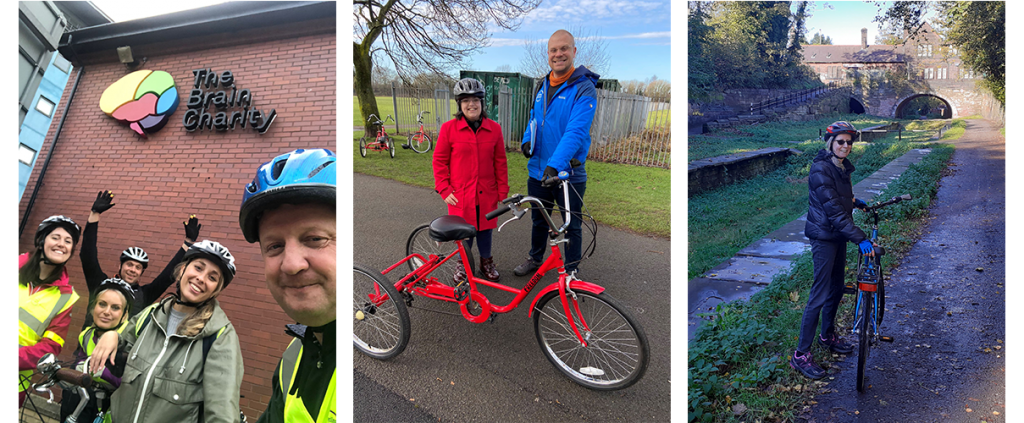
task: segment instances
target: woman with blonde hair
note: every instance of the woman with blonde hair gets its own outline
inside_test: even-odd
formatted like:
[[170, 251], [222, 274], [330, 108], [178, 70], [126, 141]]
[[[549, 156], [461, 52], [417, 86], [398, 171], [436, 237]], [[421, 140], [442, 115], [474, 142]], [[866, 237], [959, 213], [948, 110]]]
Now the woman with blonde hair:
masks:
[[101, 371], [106, 364], [113, 364], [113, 356], [120, 347], [129, 352], [120, 386], [111, 398], [111, 414], [113, 421], [130, 423], [233, 422], [239, 419], [239, 394], [243, 373], [243, 364], [237, 334], [216, 299], [230, 283], [235, 273], [234, 259], [227, 248], [214, 241], [204, 240], [191, 246], [174, 272], [178, 292], [146, 308], [133, 317], [120, 335], [114, 330], [103, 335], [93, 352], [90, 371]]

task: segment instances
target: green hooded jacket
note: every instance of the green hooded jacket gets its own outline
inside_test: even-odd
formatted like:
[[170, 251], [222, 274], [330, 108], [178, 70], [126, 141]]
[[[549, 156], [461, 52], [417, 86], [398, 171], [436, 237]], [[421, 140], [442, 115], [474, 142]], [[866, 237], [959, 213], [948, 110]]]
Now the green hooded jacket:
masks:
[[[136, 335], [136, 325], [141, 323], [142, 312], [133, 317], [123, 332], [119, 345], [129, 351], [121, 385], [111, 397], [111, 413], [114, 421], [120, 423], [164, 423], [201, 422], [209, 423], [236, 422], [239, 418], [239, 398], [244, 369], [237, 333], [216, 300], [212, 300], [213, 313], [197, 336], [187, 337], [175, 334], [167, 339], [166, 328], [173, 297], [167, 297], [152, 311], [153, 319]], [[211, 335], [217, 335], [203, 364], [203, 339]], [[202, 404], [203, 419], [198, 415]]]

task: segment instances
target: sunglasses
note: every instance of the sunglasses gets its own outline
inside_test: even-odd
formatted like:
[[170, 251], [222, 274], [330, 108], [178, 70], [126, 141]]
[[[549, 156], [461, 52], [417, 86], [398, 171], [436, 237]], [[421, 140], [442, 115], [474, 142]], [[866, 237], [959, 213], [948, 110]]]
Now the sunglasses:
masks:
[[834, 142], [841, 146], [848, 144], [852, 146], [854, 143], [854, 141], [852, 140], [847, 141], [843, 140], [834, 140]]

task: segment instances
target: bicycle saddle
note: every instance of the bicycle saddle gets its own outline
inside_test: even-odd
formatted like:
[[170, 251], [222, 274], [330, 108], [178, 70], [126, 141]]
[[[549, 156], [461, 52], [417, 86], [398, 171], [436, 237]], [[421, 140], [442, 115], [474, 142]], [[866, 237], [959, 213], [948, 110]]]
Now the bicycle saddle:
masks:
[[462, 217], [451, 215], [447, 215], [435, 219], [430, 223], [429, 235], [432, 240], [439, 242], [446, 242], [466, 239], [475, 237], [476, 233], [476, 228], [467, 222]]

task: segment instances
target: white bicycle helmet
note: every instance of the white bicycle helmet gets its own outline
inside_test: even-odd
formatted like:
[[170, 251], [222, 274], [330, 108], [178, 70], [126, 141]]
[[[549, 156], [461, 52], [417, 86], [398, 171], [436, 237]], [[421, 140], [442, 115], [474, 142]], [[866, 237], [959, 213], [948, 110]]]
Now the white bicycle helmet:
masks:
[[187, 262], [194, 257], [199, 257], [206, 258], [214, 262], [221, 269], [224, 282], [223, 288], [226, 288], [233, 278], [236, 272], [234, 264], [234, 258], [226, 247], [214, 241], [208, 240], [204, 240], [199, 242], [194, 243], [184, 255], [182, 261]]
[[120, 259], [121, 265], [127, 260], [133, 260], [139, 262], [142, 266], [144, 270], [148, 267], [148, 255], [142, 248], [138, 247], [130, 247], [122, 252]]
[[475, 96], [481, 98], [485, 98], [485, 87], [479, 80], [472, 78], [463, 78], [456, 83], [453, 90], [457, 100], [467, 96]]

